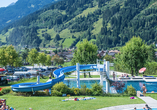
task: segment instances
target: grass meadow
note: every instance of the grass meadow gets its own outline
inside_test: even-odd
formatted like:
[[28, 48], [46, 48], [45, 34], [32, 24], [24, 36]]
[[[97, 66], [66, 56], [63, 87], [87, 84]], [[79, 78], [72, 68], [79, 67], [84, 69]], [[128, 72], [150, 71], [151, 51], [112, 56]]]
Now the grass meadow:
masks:
[[[97, 99], [89, 100], [85, 100], [75, 101], [71, 100], [67, 101], [61, 101], [67, 98], [69, 97], [63, 97], [45, 96], [47, 97], [39, 96], [38, 97], [36, 96], [27, 97], [21, 96], [14, 96], [10, 94], [5, 95], [1, 96], [2, 99], [6, 99], [7, 103], [10, 107], [16, 108], [16, 110], [27, 110], [30, 108], [32, 108], [34, 110], [95, 110], [101, 108], [113, 106], [129, 104], [139, 104], [144, 103], [141, 99], [137, 98], [138, 99], [131, 99], [128, 97], [108, 97], [98, 96], [94, 97]], [[87, 97], [85, 96], [74, 96], [79, 98], [83, 97]]]

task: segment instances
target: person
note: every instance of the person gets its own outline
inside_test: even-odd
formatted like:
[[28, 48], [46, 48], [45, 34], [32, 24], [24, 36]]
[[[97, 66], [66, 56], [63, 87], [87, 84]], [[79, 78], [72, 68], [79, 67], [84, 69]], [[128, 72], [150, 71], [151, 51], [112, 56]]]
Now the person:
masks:
[[51, 79], [51, 75], [49, 75], [49, 79]]
[[121, 76], [122, 77], [124, 77], [122, 73]]
[[143, 95], [146, 96], [146, 92], [147, 90], [145, 84], [143, 84], [142, 88], [141, 88], [143, 92]]
[[134, 110], [136, 110], [136, 107], [134, 107]]
[[126, 76], [127, 77], [129, 77], [128, 73]]
[[5, 110], [10, 110], [8, 105], [7, 104]]
[[0, 110], [5, 110], [6, 106], [5, 102], [4, 102], [1, 107]]
[[113, 71], [113, 80], [115, 80], [115, 73]]
[[148, 105], [147, 103], [144, 108], [143, 106], [143, 110], [152, 110]]

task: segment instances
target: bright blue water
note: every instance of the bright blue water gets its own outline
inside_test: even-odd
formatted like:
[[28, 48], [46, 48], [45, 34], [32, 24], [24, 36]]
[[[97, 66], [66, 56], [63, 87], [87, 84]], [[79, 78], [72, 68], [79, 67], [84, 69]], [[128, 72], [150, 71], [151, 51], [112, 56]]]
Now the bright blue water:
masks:
[[[152, 108], [152, 110], [157, 110], [157, 108]], [[144, 110], [142, 109], [135, 109], [138, 110]], [[133, 109], [132, 108], [132, 110], [133, 110]]]
[[[126, 89], [129, 84], [129, 86], [132, 85], [136, 90], [137, 91], [141, 91], [141, 86], [142, 88], [143, 84], [145, 84], [147, 89], [147, 92], [153, 92], [151, 91], [157, 92], [157, 82], [152, 82], [138, 81], [123, 81], [125, 84], [124, 91]], [[88, 87], [86, 88], [91, 88], [92, 86], [91, 85], [95, 83], [100, 83], [100, 80], [80, 80], [80, 85], [85, 85]], [[77, 85], [76, 80], [65, 80], [63, 81], [67, 86], [68, 84], [70, 88], [75, 87], [76, 89]], [[106, 86], [106, 81], [104, 81], [103, 83], [103, 87], [105, 90]]]

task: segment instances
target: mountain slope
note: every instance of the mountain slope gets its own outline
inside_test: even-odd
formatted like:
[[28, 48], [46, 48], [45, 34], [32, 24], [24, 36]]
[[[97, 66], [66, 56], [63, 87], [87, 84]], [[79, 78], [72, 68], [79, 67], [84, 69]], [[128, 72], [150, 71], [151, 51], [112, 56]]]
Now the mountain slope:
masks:
[[0, 29], [1, 29], [5, 26], [16, 20], [21, 18], [33, 12], [34, 12], [39, 9], [46, 5], [51, 3], [55, 1], [53, 0], [19, 0], [14, 4], [12, 4], [7, 7], [0, 8]]
[[[54, 46], [58, 46], [62, 45], [64, 47], [73, 47], [80, 41], [84, 39], [90, 40], [97, 45], [99, 49], [105, 49], [117, 46], [121, 46], [125, 44], [132, 36], [139, 36], [149, 44], [153, 43], [153, 42], [157, 43], [157, 4], [156, 0], [62, 0], [42, 10], [37, 11], [10, 25], [3, 30], [0, 38], [4, 40], [6, 36], [6, 43], [20, 46], [27, 45], [31, 47], [36, 47], [38, 46], [43, 47]], [[4, 33], [8, 32], [8, 29], [12, 29], [9, 35]]]

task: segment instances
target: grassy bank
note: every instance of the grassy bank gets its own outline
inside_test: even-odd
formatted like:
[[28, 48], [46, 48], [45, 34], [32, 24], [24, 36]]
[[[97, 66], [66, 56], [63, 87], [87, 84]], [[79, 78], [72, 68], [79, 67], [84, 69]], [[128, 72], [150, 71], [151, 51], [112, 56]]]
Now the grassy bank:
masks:
[[[89, 100], [83, 101], [84, 100], [78, 101], [65, 101], [67, 102], [61, 101], [67, 98], [69, 97], [55, 97], [51, 96], [47, 97], [31, 97], [15, 96], [8, 94], [9, 95], [5, 95], [1, 96], [2, 99], [6, 99], [7, 101], [7, 105], [10, 105], [8, 106], [16, 108], [16, 110], [28, 110], [29, 108], [33, 108], [33, 110], [68, 110], [95, 110], [101, 108], [113, 106], [129, 104], [139, 104], [144, 103], [141, 99], [137, 98], [138, 99], [131, 99], [128, 97], [106, 97], [98, 96], [94, 98], [97, 98], [93, 100]], [[80, 97], [84, 97], [82, 96], [77, 96]]]
[[149, 94], [146, 94], [146, 96], [149, 96], [157, 100], [157, 93], [153, 93]]

